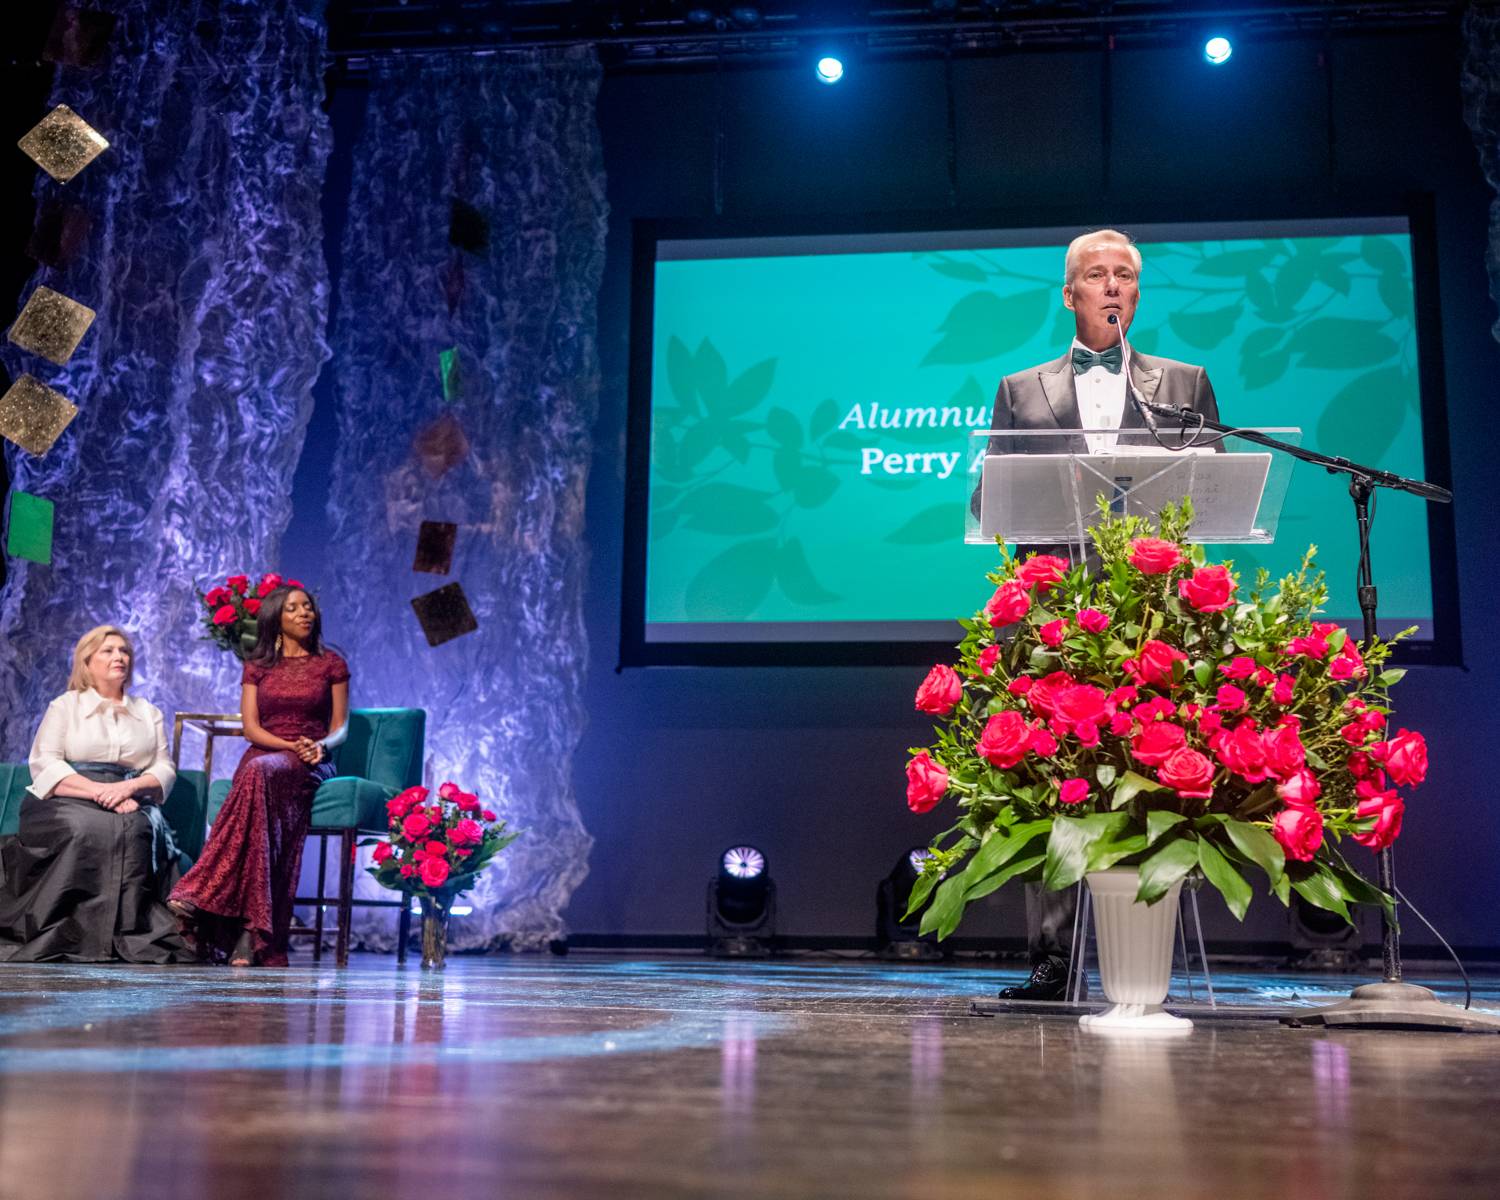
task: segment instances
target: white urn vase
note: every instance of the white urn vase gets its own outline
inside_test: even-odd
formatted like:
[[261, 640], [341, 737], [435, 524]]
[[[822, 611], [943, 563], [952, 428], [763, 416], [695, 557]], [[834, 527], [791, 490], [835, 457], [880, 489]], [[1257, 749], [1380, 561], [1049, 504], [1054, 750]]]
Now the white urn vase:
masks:
[[1181, 880], [1152, 905], [1135, 901], [1140, 878], [1137, 868], [1114, 868], [1087, 874], [1086, 879], [1091, 895], [1102, 989], [1112, 1006], [1103, 1012], [1084, 1015], [1079, 1024], [1093, 1031], [1119, 1030], [1140, 1033], [1181, 1033], [1191, 1030], [1191, 1020], [1167, 1013], [1161, 1008], [1170, 984], [1175, 929]]

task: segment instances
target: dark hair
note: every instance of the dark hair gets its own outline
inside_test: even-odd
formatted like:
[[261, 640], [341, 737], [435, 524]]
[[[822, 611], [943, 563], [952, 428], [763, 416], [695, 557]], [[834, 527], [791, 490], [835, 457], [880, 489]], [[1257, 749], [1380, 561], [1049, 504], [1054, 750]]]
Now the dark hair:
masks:
[[294, 592], [302, 592], [312, 605], [314, 617], [307, 647], [309, 654], [317, 655], [323, 652], [321, 614], [315, 596], [305, 588], [280, 585], [263, 597], [257, 615], [257, 638], [255, 646], [247, 661], [266, 667], [274, 666], [282, 657], [279, 640], [281, 634], [282, 614], [288, 596]]

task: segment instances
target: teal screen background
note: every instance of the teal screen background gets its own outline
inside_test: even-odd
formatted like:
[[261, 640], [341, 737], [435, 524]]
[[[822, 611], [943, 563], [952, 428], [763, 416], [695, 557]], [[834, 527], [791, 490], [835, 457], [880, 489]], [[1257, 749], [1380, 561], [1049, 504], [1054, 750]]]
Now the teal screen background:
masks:
[[[1065, 238], [1053, 244], [976, 246], [973, 235], [954, 235], [964, 249], [935, 249], [928, 234], [919, 249], [662, 258], [655, 263], [646, 606], [647, 639], [712, 640], [768, 637], [767, 624], [795, 622], [814, 638], [870, 637], [870, 623], [942, 622], [969, 615], [987, 598], [996, 550], [962, 543], [971, 428], [986, 428], [1000, 377], [1060, 356], [1074, 335], [1060, 292]], [[1384, 222], [1390, 232], [1295, 236], [1203, 237], [1213, 226], [1194, 226], [1194, 241], [1141, 236], [1141, 300], [1129, 338], [1135, 350], [1205, 365], [1228, 423], [1303, 428], [1303, 445], [1418, 478], [1424, 474], [1410, 239], [1402, 222]], [[1314, 542], [1329, 580], [1333, 616], [1353, 617], [1356, 544], [1346, 481], [1297, 464], [1275, 545], [1222, 547], [1247, 582], [1261, 565], [1280, 575]], [[1380, 493], [1374, 550], [1383, 619], [1429, 626], [1432, 607], [1424, 502], [1402, 493]], [[928, 458], [931, 474], [862, 473], [874, 450], [960, 455], [949, 479], [937, 477], [946, 459]], [[966, 427], [869, 428], [872, 403], [879, 415], [926, 407], [963, 409]], [[913, 626], [880, 631], [888, 639], [931, 637]]]

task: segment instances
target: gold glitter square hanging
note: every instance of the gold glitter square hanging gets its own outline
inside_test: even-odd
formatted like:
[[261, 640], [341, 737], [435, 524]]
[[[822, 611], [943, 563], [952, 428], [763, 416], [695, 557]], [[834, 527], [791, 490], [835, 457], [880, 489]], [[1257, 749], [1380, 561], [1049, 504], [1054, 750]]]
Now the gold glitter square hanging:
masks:
[[454, 582], [410, 600], [429, 645], [435, 647], [464, 634], [477, 630], [478, 624], [460, 583]]
[[45, 286], [37, 286], [8, 335], [11, 342], [60, 366], [67, 363], [96, 316], [93, 310]]
[[38, 457], [45, 455], [79, 410], [64, 396], [27, 374], [21, 376], [0, 398], [0, 435], [14, 442], [27, 452]]
[[20, 148], [58, 182], [67, 183], [108, 147], [109, 143], [80, 117], [65, 105], [59, 105], [18, 141]]

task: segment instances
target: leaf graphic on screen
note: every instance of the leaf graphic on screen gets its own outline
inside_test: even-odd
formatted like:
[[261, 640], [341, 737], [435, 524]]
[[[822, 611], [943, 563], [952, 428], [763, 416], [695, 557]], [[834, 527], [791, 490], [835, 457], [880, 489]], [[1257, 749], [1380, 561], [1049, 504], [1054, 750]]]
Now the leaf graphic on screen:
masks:
[[780, 406], [769, 409], [766, 420], [766, 431], [778, 444], [791, 449], [800, 448], [803, 442], [803, 434], [801, 424], [793, 414]]
[[1159, 327], [1141, 328], [1132, 327], [1129, 336], [1129, 342], [1132, 348], [1144, 354], [1152, 354], [1156, 351], [1159, 339]]
[[1381, 273], [1377, 281], [1378, 294], [1390, 313], [1394, 316], [1407, 319], [1412, 315], [1413, 307], [1411, 284], [1409, 277], [1404, 273]]
[[684, 606], [687, 617], [696, 620], [736, 620], [748, 617], [769, 593], [776, 576], [779, 557], [775, 538], [760, 538], [733, 545], [712, 559], [694, 576], [685, 589]]
[[1277, 328], [1260, 328], [1249, 333], [1241, 344], [1239, 369], [1247, 390], [1265, 387], [1282, 377], [1290, 365], [1291, 351], [1281, 344], [1285, 337], [1285, 330]]
[[822, 466], [803, 466], [793, 489], [793, 498], [797, 505], [804, 508], [816, 508], [827, 502], [839, 488], [840, 478]]
[[687, 468], [696, 467], [719, 445], [719, 431], [709, 422], [703, 421], [687, 429], [678, 446], [678, 465]]
[[1317, 275], [1318, 280], [1334, 291], [1343, 296], [1348, 296], [1352, 285], [1352, 278], [1339, 262], [1333, 260], [1337, 257], [1353, 257], [1328, 255], [1323, 257], [1319, 264]]
[[801, 540], [793, 536], [782, 545], [779, 557], [776, 580], [783, 593], [794, 603], [807, 606], [825, 605], [839, 600], [841, 596], [826, 589], [816, 578], [807, 559]]
[[834, 429], [839, 419], [840, 411], [833, 399], [829, 398], [821, 402], [815, 409], [809, 421], [808, 433], [815, 442]]
[[780, 518], [768, 502], [772, 494], [730, 484], [713, 482], [696, 489], [683, 498], [679, 510], [684, 516], [686, 527], [703, 532], [725, 535], [739, 535], [762, 532], [775, 528]]
[[653, 512], [649, 521], [651, 540], [655, 541], [665, 536], [673, 531], [679, 522], [680, 515], [679, 511], [667, 511], [663, 512]]
[[935, 271], [945, 276], [967, 282], [984, 283], [988, 278], [988, 274], [981, 268], [971, 263], [950, 260], [948, 261], [929, 261], [928, 265]]
[[1357, 461], [1378, 462], [1394, 442], [1406, 418], [1409, 396], [1415, 390], [1411, 376], [1396, 364], [1365, 373], [1341, 388], [1329, 402], [1319, 420], [1317, 432], [1318, 446], [1336, 449], [1337, 453]]
[[1390, 273], [1404, 275], [1407, 269], [1407, 260], [1393, 241], [1383, 237], [1368, 237], [1361, 240], [1360, 253], [1365, 262], [1383, 274]]
[[1278, 309], [1291, 310], [1302, 300], [1317, 277], [1318, 261], [1315, 255], [1304, 253], [1296, 253], [1276, 273], [1274, 291]]
[[922, 360], [922, 365], [969, 364], [988, 360], [1020, 347], [1040, 331], [1051, 308], [1052, 288], [1039, 288], [1002, 297], [989, 290], [972, 292], [954, 305], [938, 330], [943, 336]]
[[1061, 349], [1069, 346], [1076, 331], [1076, 320], [1073, 312], [1065, 307], [1057, 309], [1049, 339], [1051, 344]]
[[1181, 340], [1198, 349], [1214, 349], [1231, 334], [1243, 311], [1243, 305], [1236, 305], [1207, 312], [1174, 312], [1169, 315], [1168, 322], [1173, 331]]
[[667, 351], [667, 369], [669, 386], [681, 409], [692, 414], [699, 411], [698, 407], [693, 357], [681, 339], [673, 335], [669, 341]]
[[693, 358], [694, 378], [698, 392], [709, 410], [722, 410], [727, 398], [727, 367], [722, 357], [706, 337], [700, 344]]
[[729, 384], [720, 410], [727, 415], [733, 416], [750, 411], [766, 399], [773, 384], [777, 360], [771, 357], [747, 369]]
[[1243, 248], [1205, 257], [1193, 267], [1194, 273], [1214, 277], [1241, 277], [1260, 271], [1270, 265], [1279, 254], [1279, 247], [1273, 243], [1263, 243], [1252, 248]]
[[1397, 343], [1381, 331], [1382, 321], [1328, 317], [1313, 320], [1299, 328], [1293, 336], [1290, 345], [1291, 352], [1300, 354], [1298, 366], [1325, 369], [1344, 369], [1374, 366], [1395, 355], [1398, 350]]
[[960, 501], [934, 505], [916, 514], [900, 527], [886, 536], [885, 541], [899, 545], [928, 545], [951, 541], [956, 542], [962, 539], [964, 526], [964, 506]]

